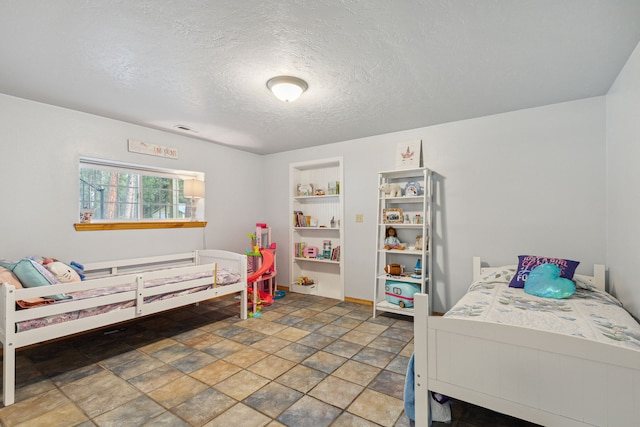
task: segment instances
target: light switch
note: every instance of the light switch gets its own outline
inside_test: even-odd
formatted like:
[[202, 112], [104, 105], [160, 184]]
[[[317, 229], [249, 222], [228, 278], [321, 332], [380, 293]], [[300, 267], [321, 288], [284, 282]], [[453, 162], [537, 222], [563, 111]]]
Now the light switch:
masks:
[[356, 214], [355, 217], [355, 222], [358, 223], [362, 223], [363, 221], [363, 214]]

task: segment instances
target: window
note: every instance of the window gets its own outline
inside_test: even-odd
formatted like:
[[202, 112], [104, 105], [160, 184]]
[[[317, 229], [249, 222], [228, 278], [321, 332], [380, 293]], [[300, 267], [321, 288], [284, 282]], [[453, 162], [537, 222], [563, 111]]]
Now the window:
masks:
[[204, 181], [204, 174], [199, 172], [170, 170], [84, 157], [79, 160], [79, 210], [93, 210], [93, 220], [100, 222], [136, 222], [190, 220], [193, 212], [195, 220], [196, 207], [199, 218], [204, 216], [204, 202], [191, 204], [192, 199], [184, 196], [184, 182], [193, 180]]

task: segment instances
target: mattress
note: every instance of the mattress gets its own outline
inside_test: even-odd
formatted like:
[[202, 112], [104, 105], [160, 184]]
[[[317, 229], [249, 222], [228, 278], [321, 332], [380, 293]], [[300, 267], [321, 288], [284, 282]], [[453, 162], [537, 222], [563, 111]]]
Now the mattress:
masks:
[[[84, 318], [135, 306], [135, 300], [127, 301], [80, 310], [70, 311], [56, 315], [33, 319], [20, 322], [16, 325], [16, 332], [21, 332], [46, 326]], [[66, 294], [72, 297], [71, 299], [56, 301], [56, 305], [65, 303], [135, 290], [137, 286], [136, 281], [115, 287], [109, 287], [90, 289]], [[167, 277], [144, 281], [144, 288], [148, 288], [202, 278], [213, 277], [213, 271], [204, 272]], [[150, 303], [196, 292], [211, 288], [212, 285], [203, 285], [176, 292], [155, 295], [144, 299], [144, 303]], [[223, 286], [239, 282], [242, 275], [220, 267], [217, 272], [217, 286]]]
[[525, 293], [522, 288], [511, 288], [507, 285], [515, 273], [515, 269], [501, 268], [471, 284], [467, 293], [453, 308], [446, 313], [445, 317], [470, 319], [480, 321], [499, 323], [553, 332], [592, 340], [609, 344], [640, 350], [640, 326], [615, 297], [578, 278], [574, 279], [577, 289], [571, 297], [564, 299], [542, 298]]

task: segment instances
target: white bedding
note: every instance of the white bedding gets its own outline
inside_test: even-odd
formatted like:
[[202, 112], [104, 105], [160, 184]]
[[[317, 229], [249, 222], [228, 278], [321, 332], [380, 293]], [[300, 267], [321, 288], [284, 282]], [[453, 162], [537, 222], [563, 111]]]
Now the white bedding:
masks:
[[515, 268], [503, 267], [471, 284], [467, 294], [450, 310], [446, 313], [445, 317], [465, 318], [482, 321], [507, 324], [554, 332], [588, 339], [619, 346], [640, 350], [640, 326], [614, 297], [578, 279], [574, 279], [577, 286], [576, 292], [568, 299], [541, 298], [525, 293], [523, 289], [507, 287], [515, 272]]

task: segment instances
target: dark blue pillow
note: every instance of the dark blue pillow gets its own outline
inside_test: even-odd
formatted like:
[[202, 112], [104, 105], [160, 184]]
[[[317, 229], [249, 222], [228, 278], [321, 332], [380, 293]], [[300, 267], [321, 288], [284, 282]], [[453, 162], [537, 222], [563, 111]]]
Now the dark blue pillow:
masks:
[[544, 257], [536, 256], [522, 255], [518, 257], [519, 261], [516, 273], [510, 282], [509, 287], [518, 288], [523, 288], [527, 279], [529, 273], [536, 267], [542, 264], [553, 264], [558, 266], [560, 270], [560, 277], [571, 280], [579, 264], [578, 261], [556, 258]]

